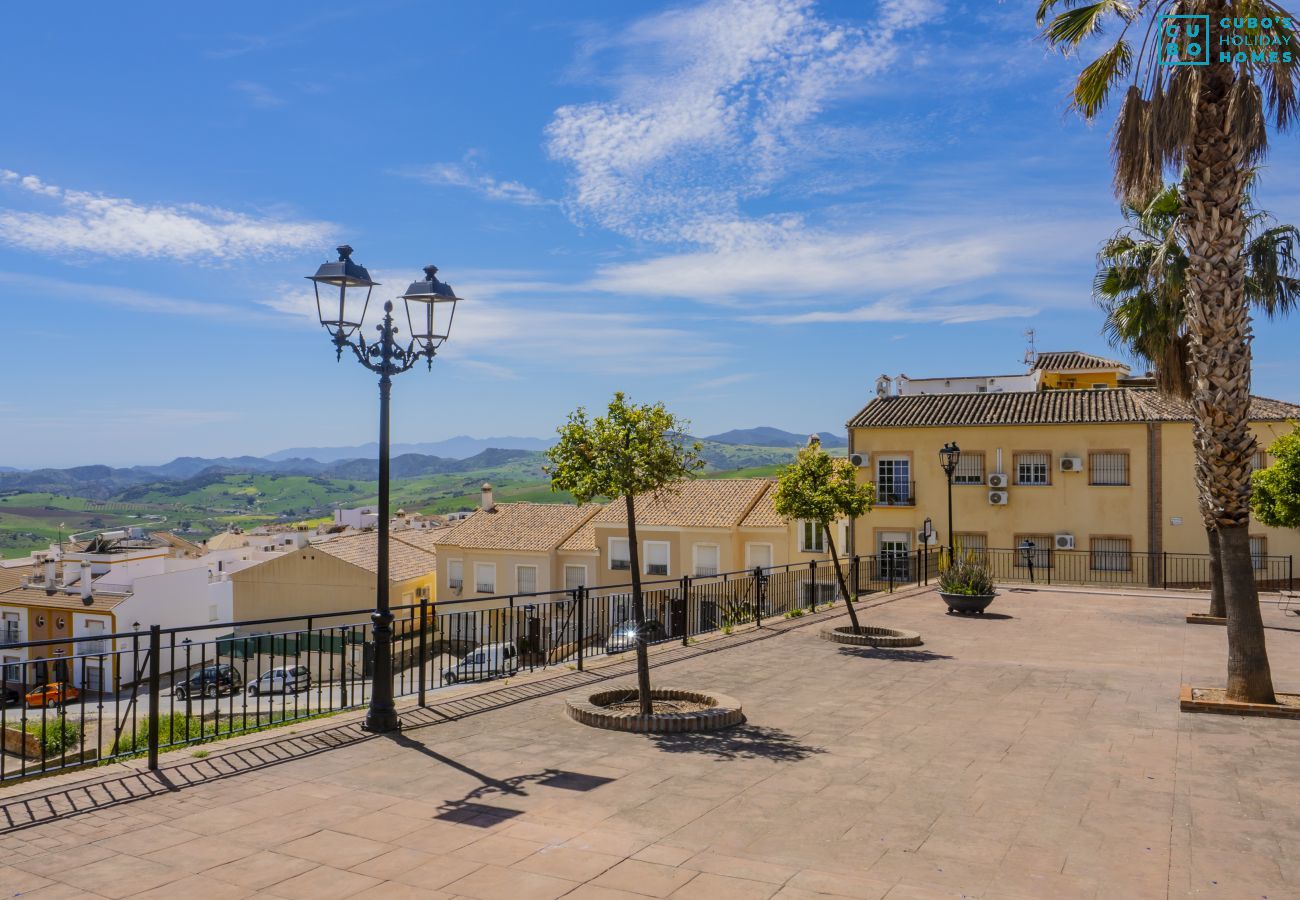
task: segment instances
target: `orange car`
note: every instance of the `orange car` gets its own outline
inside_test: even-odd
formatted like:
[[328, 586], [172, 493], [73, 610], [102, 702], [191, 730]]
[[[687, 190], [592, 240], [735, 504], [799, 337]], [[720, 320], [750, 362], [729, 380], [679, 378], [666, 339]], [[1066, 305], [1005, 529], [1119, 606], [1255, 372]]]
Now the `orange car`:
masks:
[[62, 705], [79, 698], [79, 689], [61, 682], [55, 682], [37, 687], [26, 694], [26, 702], [29, 707], [41, 707]]

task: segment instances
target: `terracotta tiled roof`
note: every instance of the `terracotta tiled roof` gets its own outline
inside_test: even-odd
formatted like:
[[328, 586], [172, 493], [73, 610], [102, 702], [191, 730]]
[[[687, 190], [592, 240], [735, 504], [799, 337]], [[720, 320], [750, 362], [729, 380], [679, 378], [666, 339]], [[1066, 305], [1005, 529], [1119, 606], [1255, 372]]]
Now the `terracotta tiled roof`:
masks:
[[237, 549], [243, 547], [247, 544], [247, 535], [240, 532], [221, 532], [209, 538], [205, 543], [207, 550]]
[[477, 511], [451, 528], [436, 532], [435, 545], [479, 549], [535, 551], [543, 552], [557, 548], [569, 538], [601, 508], [591, 503], [583, 506], [561, 503], [551, 504], [519, 502], [497, 504], [493, 512]]
[[0, 594], [0, 605], [8, 604], [62, 609], [91, 612], [102, 612], [111, 610], [127, 599], [126, 595], [93, 594], [91, 605], [86, 605], [77, 591], [70, 592], [62, 590], [47, 592], [43, 587], [17, 587]]
[[[378, 573], [377, 551], [378, 547], [378, 534], [373, 532], [345, 536], [311, 545], [311, 549], [323, 552], [373, 573]], [[392, 535], [389, 546], [389, 578], [391, 582], [400, 582], [430, 574], [436, 569], [436, 556], [433, 552], [416, 547]]]
[[589, 518], [569, 537], [559, 545], [559, 550], [570, 552], [583, 552], [596, 550], [595, 532], [592, 518]]
[[0, 567], [0, 593], [20, 586], [23, 579], [32, 576], [34, 568], [30, 565], [11, 567]]
[[206, 549], [195, 543], [170, 532], [154, 532], [150, 534], [154, 540], [162, 542], [191, 557], [196, 557], [204, 555]]
[[[769, 479], [749, 478], [745, 479], [703, 479], [683, 481], [657, 495], [644, 495], [636, 497], [636, 518], [638, 526], [661, 527], [731, 527], [739, 524], [751, 510], [755, 503], [771, 484]], [[626, 508], [623, 502], [614, 502], [605, 507], [594, 519], [595, 524], [626, 523]]]
[[[1033, 392], [934, 394], [878, 398], [869, 403], [848, 423], [850, 427], [913, 427], [975, 425], [1018, 425], [1094, 423], [1139, 423], [1165, 421], [1191, 421], [1188, 405], [1151, 389], [1121, 388], [1105, 390], [1065, 390]], [[1283, 421], [1300, 417], [1300, 405], [1254, 396], [1250, 413], [1251, 421]]]
[[1091, 371], [1120, 368], [1126, 372], [1130, 369], [1125, 363], [1077, 351], [1051, 351], [1038, 354], [1033, 369], [1060, 371]]
[[741, 523], [741, 528], [760, 528], [783, 527], [787, 525], [786, 521], [776, 513], [774, 506], [774, 493], [776, 485], [773, 481], [767, 488]]
[[399, 541], [429, 553], [436, 554], [436, 539], [437, 531], [431, 530], [425, 530], [409, 529], [390, 533], [391, 540]]

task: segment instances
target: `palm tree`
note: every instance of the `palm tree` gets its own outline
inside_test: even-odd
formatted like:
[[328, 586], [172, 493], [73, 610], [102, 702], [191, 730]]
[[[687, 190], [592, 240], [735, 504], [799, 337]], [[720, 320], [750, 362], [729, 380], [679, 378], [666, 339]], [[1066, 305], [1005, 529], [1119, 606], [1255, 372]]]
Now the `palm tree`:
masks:
[[[1300, 112], [1295, 58], [1292, 53], [1222, 52], [1213, 36], [1225, 18], [1252, 47], [1289, 47], [1291, 14], [1270, 0], [1040, 0], [1037, 17], [1040, 26], [1054, 13], [1041, 35], [1048, 44], [1068, 53], [1075, 50], [1113, 20], [1121, 27], [1115, 41], [1080, 71], [1071, 102], [1086, 118], [1094, 118], [1126, 81], [1113, 135], [1116, 188], [1123, 199], [1136, 200], [1156, 194], [1168, 169], [1183, 169], [1181, 210], [1178, 227], [1187, 255], [1186, 321], [1192, 386], [1191, 413], [1198, 424], [1196, 480], [1201, 503], [1210, 513], [1219, 535], [1224, 578], [1228, 644], [1227, 698], [1234, 700], [1271, 703], [1274, 696], [1249, 549], [1250, 470], [1256, 444], [1248, 426], [1251, 362], [1251, 316], [1245, 294], [1247, 213], [1244, 200], [1252, 168], [1267, 152], [1269, 127], [1286, 130]], [[1204, 65], [1166, 65], [1171, 36], [1165, 29], [1167, 15], [1203, 15], [1211, 30], [1197, 37], [1208, 54]], [[1187, 23], [1183, 38], [1191, 39], [1193, 25]]]
[[[1103, 330], [1110, 344], [1149, 364], [1159, 388], [1163, 393], [1186, 400], [1192, 397], [1193, 386], [1189, 364], [1189, 339], [1186, 320], [1187, 256], [1177, 228], [1182, 205], [1177, 185], [1168, 184], [1145, 205], [1127, 201], [1121, 208], [1126, 224], [1100, 247], [1093, 295], [1106, 314]], [[1245, 291], [1250, 305], [1270, 318], [1290, 312], [1300, 304], [1300, 262], [1296, 255], [1300, 232], [1292, 225], [1276, 225], [1266, 212], [1251, 210], [1248, 214]], [[1211, 616], [1226, 615], [1218, 533], [1212, 508], [1202, 503], [1200, 510], [1206, 530], [1210, 556]], [[1198, 425], [1194, 420], [1194, 443], [1202, 444]]]

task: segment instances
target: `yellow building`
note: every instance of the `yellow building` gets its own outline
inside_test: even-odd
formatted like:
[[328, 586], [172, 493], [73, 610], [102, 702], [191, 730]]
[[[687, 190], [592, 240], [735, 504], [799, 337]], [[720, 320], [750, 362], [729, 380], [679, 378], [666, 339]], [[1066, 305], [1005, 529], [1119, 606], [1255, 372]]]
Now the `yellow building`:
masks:
[[[369, 532], [312, 544], [251, 567], [232, 573], [229, 577], [233, 585], [233, 621], [312, 615], [316, 623], [328, 624], [327, 612], [373, 609], [376, 599], [378, 533]], [[436, 599], [437, 563], [432, 532], [403, 532], [390, 535], [389, 585], [390, 603], [394, 606], [417, 604], [421, 598]], [[288, 621], [282, 625], [258, 626], [247, 630], [257, 632], [292, 630], [297, 624]], [[398, 613], [398, 630], [410, 614]]]
[[1129, 381], [1129, 367], [1120, 362], [1077, 351], [1053, 351], [1037, 354], [1031, 371], [1040, 374], [1039, 386], [1040, 390], [1067, 390], [1112, 389], [1124, 386], [1124, 382]]
[[[940, 464], [939, 449], [950, 441], [961, 447], [961, 460], [952, 480], [953, 527], [958, 544], [967, 549], [1018, 548], [1032, 541], [1039, 567], [1047, 564], [1046, 549], [1087, 552], [1081, 564], [1108, 581], [1119, 571], [1136, 571], [1146, 558], [1162, 554], [1204, 554], [1207, 550], [1194, 483], [1190, 415], [1186, 405], [1147, 388], [1100, 388], [1104, 371], [1064, 367], [1043, 375], [1058, 388], [1031, 392], [930, 394], [910, 396], [880, 395], [849, 421], [849, 451], [863, 480], [877, 484], [876, 508], [853, 525], [853, 545], [858, 554], [900, 554], [916, 550], [923, 521], [930, 518], [939, 543], [948, 545], [947, 480]], [[1287, 421], [1300, 419], [1300, 405], [1254, 397], [1249, 421], [1262, 448], [1293, 427]], [[1263, 566], [1265, 557], [1300, 554], [1300, 532], [1251, 526], [1252, 551]], [[1071, 370], [1099, 389], [1067, 390], [1061, 380]], [[1163, 577], [1147, 562], [1152, 584]], [[1267, 464], [1261, 451], [1255, 465]]]

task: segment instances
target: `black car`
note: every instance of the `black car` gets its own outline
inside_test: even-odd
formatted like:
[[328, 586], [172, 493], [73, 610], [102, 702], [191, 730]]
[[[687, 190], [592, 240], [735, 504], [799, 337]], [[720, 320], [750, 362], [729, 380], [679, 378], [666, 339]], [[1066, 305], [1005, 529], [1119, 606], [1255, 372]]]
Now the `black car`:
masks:
[[[606, 644], [606, 654], [614, 654], [634, 649], [636, 644], [637, 627], [635, 622], [629, 620], [615, 626]], [[645, 620], [643, 627], [643, 632], [647, 644], [665, 640], [668, 636], [662, 623], [656, 620]]]
[[184, 700], [194, 695], [214, 698], [222, 694], [235, 693], [242, 689], [242, 678], [237, 670], [227, 664], [219, 664], [206, 667], [193, 673], [185, 680], [175, 685], [174, 694], [179, 699]]

